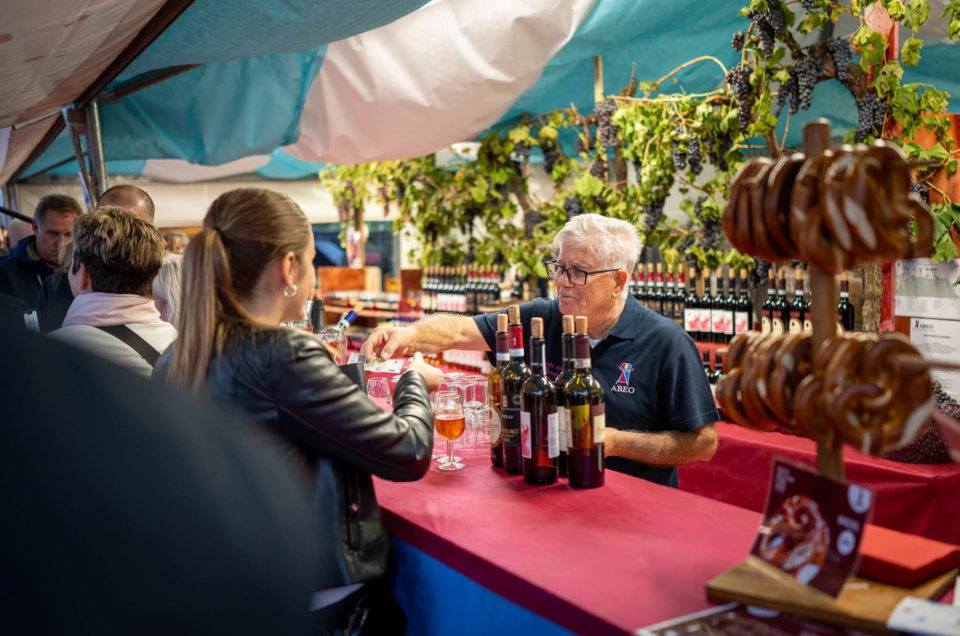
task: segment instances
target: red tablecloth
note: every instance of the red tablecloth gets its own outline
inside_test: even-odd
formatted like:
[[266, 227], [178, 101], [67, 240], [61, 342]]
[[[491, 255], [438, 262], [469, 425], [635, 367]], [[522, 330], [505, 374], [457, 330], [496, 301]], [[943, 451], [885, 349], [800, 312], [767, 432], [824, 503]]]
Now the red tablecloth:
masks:
[[603, 488], [577, 491], [562, 481], [548, 487], [534, 487], [491, 466], [486, 451], [465, 451], [467, 467], [454, 473], [440, 473], [434, 465], [423, 480], [403, 484], [376, 480], [377, 495], [390, 533], [500, 595], [574, 632], [593, 634], [630, 634], [638, 628], [712, 606], [705, 598], [705, 583], [746, 557], [758, 527], [760, 514], [609, 471]]
[[[960, 464], [926, 465], [905, 464], [866, 456], [848, 447], [844, 449], [846, 477], [849, 481], [873, 489], [877, 494], [873, 523], [878, 525], [951, 543], [960, 544]], [[816, 466], [816, 445], [812, 440], [784, 434], [752, 431], [729, 423], [717, 423], [720, 436], [717, 453], [711, 461], [680, 466], [679, 479], [681, 490], [760, 512], [764, 506], [773, 458], [779, 456]]]

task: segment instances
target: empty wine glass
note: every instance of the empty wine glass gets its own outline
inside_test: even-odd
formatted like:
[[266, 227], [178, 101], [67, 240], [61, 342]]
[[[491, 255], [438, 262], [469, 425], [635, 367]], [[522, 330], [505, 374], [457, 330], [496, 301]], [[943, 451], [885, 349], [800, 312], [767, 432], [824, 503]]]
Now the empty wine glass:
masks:
[[392, 393], [388, 377], [372, 377], [367, 380], [367, 391], [368, 397], [384, 411], [392, 411]]
[[457, 461], [453, 454], [453, 446], [452, 441], [463, 435], [465, 427], [465, 420], [463, 402], [459, 392], [455, 391], [437, 391], [434, 405], [436, 430], [446, 441], [447, 456], [444, 462], [440, 464], [439, 469], [445, 471], [458, 470], [464, 468], [464, 464]]

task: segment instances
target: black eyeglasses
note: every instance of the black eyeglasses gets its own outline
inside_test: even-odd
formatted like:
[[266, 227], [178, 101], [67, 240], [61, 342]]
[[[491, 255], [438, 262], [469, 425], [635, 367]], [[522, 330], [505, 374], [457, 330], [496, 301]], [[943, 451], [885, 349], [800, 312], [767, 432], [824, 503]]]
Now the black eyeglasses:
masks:
[[561, 266], [555, 259], [544, 263], [549, 276], [558, 282], [563, 275], [565, 274], [572, 285], [577, 286], [582, 286], [586, 284], [588, 276], [601, 273], [617, 272], [619, 268], [605, 269], [591, 271], [587, 271], [574, 267], [567, 267]]

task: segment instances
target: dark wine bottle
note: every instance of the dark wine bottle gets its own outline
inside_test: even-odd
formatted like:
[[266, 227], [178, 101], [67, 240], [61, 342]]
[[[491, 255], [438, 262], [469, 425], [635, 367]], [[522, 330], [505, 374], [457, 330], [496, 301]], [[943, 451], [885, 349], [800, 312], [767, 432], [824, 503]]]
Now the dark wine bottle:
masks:
[[712, 307], [713, 301], [710, 292], [710, 268], [704, 268], [701, 275], [703, 287], [703, 291], [699, 299], [699, 305], [700, 309], [699, 314], [699, 323], [700, 341], [707, 343], [712, 342]]
[[740, 270], [740, 287], [739, 292], [736, 296], [734, 313], [735, 335], [748, 332], [754, 329], [753, 321], [754, 323], [753, 304], [748, 293], [748, 285], [747, 270], [744, 268]]
[[786, 299], [786, 290], [785, 273], [784, 269], [780, 269], [779, 272], [776, 303], [772, 313], [771, 328], [771, 332], [777, 336], [786, 332], [789, 321], [789, 305]]
[[522, 386], [522, 403], [520, 416], [523, 475], [526, 482], [535, 485], [546, 485], [556, 482], [558, 477], [557, 460], [559, 453], [559, 437], [556, 398], [553, 384], [546, 375], [545, 346], [543, 336], [543, 320], [539, 317], [533, 317], [531, 323], [530, 351], [530, 374]]
[[319, 292], [315, 291], [310, 313], [311, 323], [311, 330], [314, 335], [319, 334], [325, 327], [325, 301], [319, 297]]
[[718, 268], [711, 276], [710, 280], [711, 336], [709, 342], [718, 343], [724, 343], [724, 319], [725, 301], [722, 294], [722, 277], [721, 270]]
[[684, 328], [693, 340], [701, 340], [699, 325], [699, 298], [696, 292], [696, 271], [693, 267], [688, 269], [688, 286], [684, 309]]
[[735, 316], [737, 304], [737, 299], [735, 291], [736, 287], [736, 271], [731, 265], [728, 269], [728, 289], [727, 294], [723, 302], [723, 321], [722, 342], [729, 343], [735, 334]]
[[701, 353], [702, 365], [707, 379], [710, 384], [714, 384], [713, 375], [713, 371], [711, 366], [710, 355], [710, 349], [704, 349]]
[[574, 316], [565, 314], [562, 318], [562, 370], [555, 380], [554, 385], [556, 396], [560, 442], [560, 451], [558, 459], [558, 472], [560, 477], [568, 477], [568, 453], [570, 422], [569, 410], [565, 403], [565, 387], [575, 373]]
[[676, 291], [672, 266], [668, 264], [666, 275], [666, 285], [663, 300], [663, 315], [669, 319], [674, 320], [675, 302]]
[[800, 267], [795, 269], [795, 284], [794, 299], [790, 305], [788, 329], [789, 333], [794, 334], [803, 334], [806, 305], [804, 300], [803, 277], [803, 271]]
[[682, 265], [679, 265], [677, 273], [677, 282], [674, 294], [674, 305], [673, 318], [681, 327], [685, 327], [685, 311], [686, 295], [684, 274], [682, 270]]
[[776, 277], [773, 271], [770, 271], [768, 275], [768, 282], [767, 295], [762, 306], [761, 321], [761, 334], [767, 334], [772, 331], [772, 322], [776, 305]]
[[509, 337], [507, 332], [508, 318], [506, 314], [498, 314], [497, 319], [496, 346], [496, 366], [491, 372], [488, 378], [490, 423], [490, 437], [491, 459], [493, 466], [500, 468], [504, 466], [502, 438], [501, 387], [501, 378], [502, 372], [509, 362]]
[[605, 404], [603, 388], [591, 374], [591, 365], [587, 318], [578, 315], [575, 320], [575, 372], [564, 388], [565, 403], [570, 412], [570, 429], [568, 437], [568, 468], [570, 485], [575, 488], [592, 488], [602, 486], [604, 482], [604, 452]]
[[509, 364], [501, 371], [501, 405], [502, 441], [505, 472], [512, 474], [522, 474], [523, 470], [520, 435], [522, 398], [522, 388], [531, 372], [525, 362], [523, 336], [519, 305], [512, 305], [508, 308], [509, 322]]
[[663, 263], [656, 263], [656, 284], [652, 301], [653, 305], [652, 309], [661, 315], [665, 315], [665, 299], [663, 273]]
[[841, 275], [840, 292], [840, 297], [837, 308], [837, 321], [839, 326], [842, 331], [853, 331], [854, 325], [854, 307], [849, 301], [849, 284], [847, 272], [843, 271]]

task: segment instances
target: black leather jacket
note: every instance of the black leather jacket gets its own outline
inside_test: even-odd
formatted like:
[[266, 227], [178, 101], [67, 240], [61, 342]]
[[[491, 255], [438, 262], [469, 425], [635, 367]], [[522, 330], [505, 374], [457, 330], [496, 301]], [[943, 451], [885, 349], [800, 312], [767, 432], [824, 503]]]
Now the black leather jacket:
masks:
[[[318, 548], [321, 565], [319, 589], [327, 589], [377, 578], [384, 574], [390, 549], [370, 475], [396, 481], [409, 481], [419, 479], [430, 466], [433, 420], [426, 383], [418, 372], [405, 372], [396, 386], [394, 413], [384, 412], [366, 397], [365, 392], [344, 375], [315, 337], [287, 328], [251, 332], [228, 340], [221, 355], [210, 363], [205, 393], [229, 412], [232, 419], [240, 421], [250, 414], [275, 435], [268, 436], [286, 460], [312, 482], [314, 507], [318, 515]], [[155, 367], [154, 378], [165, 379], [169, 349]]]

